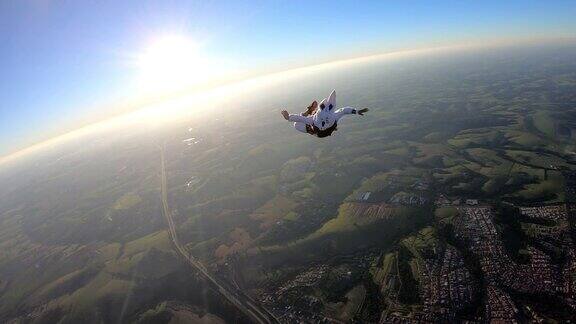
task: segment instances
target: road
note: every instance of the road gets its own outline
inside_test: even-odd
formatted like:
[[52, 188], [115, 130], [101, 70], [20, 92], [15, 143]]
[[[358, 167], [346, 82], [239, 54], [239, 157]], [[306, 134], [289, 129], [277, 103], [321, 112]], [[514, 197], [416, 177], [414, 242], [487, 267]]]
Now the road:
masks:
[[206, 280], [212, 285], [212, 287], [247, 316], [256, 323], [279, 323], [279, 321], [275, 316], [244, 293], [239, 289], [221, 279], [214, 276], [208, 270], [201, 262], [187, 252], [185, 248], [181, 245], [178, 239], [176, 229], [168, 203], [167, 184], [164, 151], [161, 147], [161, 191], [162, 197], [163, 213], [167, 221], [169, 229], [169, 235], [176, 251], [188, 265], [196, 271]]

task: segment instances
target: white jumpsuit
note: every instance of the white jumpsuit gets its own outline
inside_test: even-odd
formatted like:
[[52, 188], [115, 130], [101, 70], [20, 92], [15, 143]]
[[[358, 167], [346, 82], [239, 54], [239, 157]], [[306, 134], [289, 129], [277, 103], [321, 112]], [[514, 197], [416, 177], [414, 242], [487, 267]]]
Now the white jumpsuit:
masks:
[[351, 107], [344, 107], [332, 112], [326, 109], [322, 110], [318, 109], [314, 115], [310, 116], [304, 116], [297, 114], [290, 114], [288, 120], [294, 122], [294, 128], [300, 132], [307, 133], [306, 125], [313, 125], [317, 127], [321, 130], [329, 128], [341, 118], [345, 115], [350, 114], [355, 114], [356, 110]]

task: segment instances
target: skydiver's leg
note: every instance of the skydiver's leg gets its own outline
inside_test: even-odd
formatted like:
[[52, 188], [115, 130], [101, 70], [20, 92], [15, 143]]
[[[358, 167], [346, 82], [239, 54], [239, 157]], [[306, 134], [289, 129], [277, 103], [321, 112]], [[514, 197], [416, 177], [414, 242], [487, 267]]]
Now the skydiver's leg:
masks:
[[308, 106], [306, 111], [300, 114], [303, 116], [311, 116], [315, 114], [317, 110], [318, 105], [317, 104], [315, 100], [310, 106]]
[[304, 133], [308, 133], [306, 128], [306, 124], [305, 123], [295, 122], [294, 124], [294, 128], [299, 131]]
[[306, 133], [311, 135], [315, 135], [315, 133], [312, 126], [309, 125], [313, 123], [313, 121], [312, 117], [308, 116], [303, 116], [303, 114], [297, 115], [293, 114], [289, 114], [286, 110], [281, 111], [281, 112], [283, 116], [286, 120], [294, 122], [293, 126], [297, 130], [301, 132]]

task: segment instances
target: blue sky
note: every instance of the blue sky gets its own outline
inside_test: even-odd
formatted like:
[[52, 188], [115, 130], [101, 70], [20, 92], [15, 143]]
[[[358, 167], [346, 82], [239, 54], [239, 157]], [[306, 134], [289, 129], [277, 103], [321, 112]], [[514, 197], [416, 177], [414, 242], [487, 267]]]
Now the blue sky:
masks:
[[241, 71], [281, 70], [290, 67], [325, 61], [338, 57], [346, 57], [397, 49], [480, 39], [524, 37], [573, 36], [576, 29], [576, 2], [569, 1], [214, 1], [59, 1], [0, 1], [0, 156], [41, 141], [107, 115], [111, 106], [131, 96], [131, 88], [136, 72], [129, 62], [131, 55], [142, 50], [150, 39], [165, 34], [178, 34], [200, 42], [202, 54], [230, 62]]

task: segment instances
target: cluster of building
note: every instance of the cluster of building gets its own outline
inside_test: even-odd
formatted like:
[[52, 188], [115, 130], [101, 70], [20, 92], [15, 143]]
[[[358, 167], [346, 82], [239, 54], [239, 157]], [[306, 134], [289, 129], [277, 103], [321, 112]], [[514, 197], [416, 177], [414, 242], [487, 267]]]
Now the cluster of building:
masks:
[[553, 221], [557, 221], [566, 220], [567, 213], [566, 206], [567, 205], [562, 204], [558, 205], [554, 205], [533, 207], [520, 207], [521, 213], [529, 218], [534, 219], [540, 219]]
[[364, 218], [368, 217], [374, 219], [387, 219], [392, 216], [393, 207], [388, 204], [384, 203], [350, 203], [351, 216], [356, 219], [357, 218]]
[[[469, 250], [473, 252], [478, 258], [487, 283], [493, 285], [503, 284], [510, 285], [516, 285], [518, 272], [522, 268], [512, 260], [511, 260], [505, 250], [495, 226], [492, 220], [492, 209], [489, 207], [459, 208], [460, 216], [456, 224], [457, 231], [456, 236], [467, 242]], [[533, 283], [531, 279], [526, 277], [521, 282], [529, 289]]]
[[[380, 323], [421, 323], [458, 322], [458, 312], [483, 300], [483, 319], [477, 319], [491, 322], [516, 323], [531, 318], [537, 322], [540, 316], [528, 307], [517, 302], [515, 293], [530, 295], [558, 297], [576, 312], [576, 251], [573, 244], [574, 224], [571, 218], [576, 217], [576, 204], [560, 204], [520, 208], [524, 231], [539, 243], [528, 245], [524, 251], [528, 262], [515, 262], [507, 251], [494, 220], [495, 215], [492, 207], [481, 204], [477, 199], [451, 199], [439, 194], [434, 204], [439, 207], [453, 206], [459, 210], [453, 221], [455, 239], [464, 245], [457, 247], [472, 253], [482, 272], [483, 285], [477, 281], [465, 265], [462, 251], [448, 244], [434, 247], [433, 253], [423, 253], [418, 266], [422, 310], [417, 312], [385, 311], [380, 319]], [[318, 311], [322, 302], [304, 292], [312, 289], [327, 276], [331, 267], [319, 264], [286, 282], [264, 297], [264, 302], [272, 306], [275, 313], [280, 315], [287, 322], [304, 322], [327, 323], [337, 322]], [[352, 203], [352, 213], [364, 216], [383, 218], [390, 217], [396, 205], [423, 205], [427, 203], [427, 182], [420, 181], [411, 186], [410, 192], [399, 192], [385, 203], [369, 203], [374, 194], [370, 192], [359, 193], [357, 202]], [[296, 305], [282, 302], [289, 296], [299, 295], [301, 297]], [[395, 286], [396, 276], [390, 275], [382, 288]], [[562, 251], [562, 261], [553, 260], [549, 253], [553, 251]], [[572, 193], [576, 202], [576, 190], [567, 188], [567, 196]], [[570, 188], [576, 188], [576, 175], [574, 175], [574, 185]], [[393, 290], [385, 295], [395, 295]], [[387, 298], [393, 303], [396, 298]], [[481, 294], [486, 298], [478, 299]]]
[[568, 251], [566, 258], [566, 262], [562, 271], [563, 285], [561, 290], [564, 295], [568, 304], [572, 309], [576, 311], [576, 252], [573, 248]]
[[347, 287], [351, 287], [357, 284], [361, 273], [370, 266], [376, 255], [376, 252], [349, 254], [331, 260], [338, 263], [338, 266], [323, 264], [312, 265], [304, 271], [287, 280], [282, 281], [279, 285], [270, 285], [259, 297], [259, 301], [271, 311], [284, 323], [338, 323], [342, 321], [334, 317], [323, 309], [323, 301], [319, 299], [313, 291], [326, 289], [326, 281]]
[[566, 247], [571, 246], [571, 242], [572, 240], [569, 233], [569, 223], [567, 217], [567, 212], [566, 205], [554, 205], [552, 206], [530, 207], [520, 208], [522, 214], [532, 220], [544, 220], [553, 223], [548, 225], [530, 224], [530, 235], [534, 237], [540, 244], [542, 246], [550, 250], [556, 249], [559, 247]]
[[319, 265], [321, 266], [314, 267], [305, 272], [298, 275], [293, 279], [286, 282], [281, 286], [280, 286], [276, 292], [276, 296], [280, 297], [290, 290], [295, 289], [300, 289], [304, 287], [312, 287], [318, 284], [321, 280], [327, 274], [329, 269], [327, 265]]
[[464, 264], [464, 260], [461, 254], [452, 246], [447, 246], [443, 253], [434, 254], [431, 258], [424, 259], [424, 266], [419, 270], [421, 281], [421, 295], [423, 302], [423, 313], [426, 315], [424, 319], [435, 322], [451, 322], [455, 320], [456, 312], [471, 303], [474, 297], [476, 285], [472, 276]]
[[499, 289], [492, 285], [487, 286], [487, 298], [485, 310], [485, 317], [490, 320], [491, 323], [518, 323], [517, 319], [518, 309], [509, 294]]
[[[530, 263], [526, 265], [522, 264], [517, 266], [518, 269], [515, 280], [511, 280], [510, 287], [520, 292], [535, 293], [543, 293], [554, 294], [562, 289], [559, 267], [551, 262], [550, 256], [540, 250], [529, 245], [528, 250], [530, 257]], [[527, 279], [522, 280], [518, 280], [518, 277]], [[527, 280], [529, 284], [526, 283]]]
[[319, 310], [321, 303], [316, 297], [305, 294], [304, 290], [318, 285], [327, 274], [329, 270], [329, 266], [323, 264], [312, 268], [283, 283], [282, 285], [268, 292], [263, 293], [260, 297], [260, 302], [267, 306], [282, 322], [289, 323], [297, 323], [309, 321], [316, 323], [331, 323], [330, 319], [324, 316]]
[[569, 237], [566, 231], [566, 226], [546, 226], [535, 224], [530, 224], [530, 235], [534, 237], [543, 245], [547, 246], [552, 249], [556, 246], [563, 245]]
[[436, 199], [434, 203], [435, 205], [439, 207], [458, 206], [463, 205], [474, 206], [479, 205], [479, 201], [476, 199], [462, 199], [460, 198], [450, 199], [441, 193]]
[[423, 193], [410, 193], [400, 192], [391, 197], [389, 201], [391, 204], [408, 205], [417, 206], [427, 204], [428, 200]]
[[[276, 318], [282, 323], [308, 323], [329, 324], [338, 323], [333, 319], [328, 317], [317, 311], [307, 311], [300, 309], [302, 307], [285, 305], [281, 307], [276, 306], [268, 307], [274, 314], [282, 314]], [[308, 296], [303, 296], [301, 300], [302, 301], [310, 300], [310, 304], [315, 303], [319, 303], [319, 300], [311, 300], [314, 297]]]
[[[456, 224], [457, 236], [467, 243], [469, 250], [477, 256], [487, 284], [488, 300], [486, 307], [486, 316], [491, 319], [509, 321], [517, 317], [518, 310], [512, 300], [502, 288], [506, 288], [516, 292], [522, 293], [564, 297], [562, 298], [573, 303], [575, 277], [574, 272], [576, 268], [575, 259], [571, 259], [569, 254], [564, 265], [555, 264], [549, 255], [536, 247], [528, 246], [527, 250], [530, 261], [526, 264], [520, 264], [513, 261], [506, 252], [498, 232], [493, 221], [492, 209], [488, 207], [464, 207], [458, 209], [461, 216]], [[557, 221], [566, 219], [565, 207], [557, 206], [543, 206], [522, 208], [522, 213], [529, 217]], [[570, 244], [557, 247], [572, 250], [567, 227], [559, 227], [548, 234], [558, 235], [558, 241]]]
[[370, 198], [371, 194], [371, 192], [369, 191], [367, 192], [365, 192], [361, 193], [360, 198], [361, 201], [366, 201]]
[[[501, 242], [492, 218], [492, 209], [489, 207], [464, 207], [459, 208], [460, 216], [456, 224], [456, 236], [460, 238], [468, 244], [468, 249], [477, 256], [488, 288], [488, 299], [485, 305], [485, 311], [487, 319], [506, 322], [515, 322], [516, 314], [518, 310], [508, 295], [504, 292], [495, 289], [501, 285], [508, 285], [518, 281], [517, 274], [518, 267], [507, 255]], [[522, 282], [529, 284], [529, 278], [523, 278]]]
[[373, 191], [367, 191], [358, 193], [356, 200], [362, 202], [369, 202], [371, 197], [375, 197], [374, 192], [377, 194], [383, 191], [392, 192], [396, 192], [393, 196], [388, 199], [388, 203], [396, 205], [417, 206], [425, 205], [429, 201], [428, 194], [429, 194], [430, 182], [426, 179], [422, 178], [417, 180], [409, 186], [402, 184], [406, 181], [394, 176], [390, 176], [387, 180], [385, 184], [381, 185]]
[[487, 242], [492, 242], [497, 243], [499, 240], [497, 231], [492, 219], [492, 208], [485, 206], [479, 207], [464, 207], [458, 208], [460, 216], [455, 224], [457, 231], [456, 235], [460, 236], [470, 242], [472, 246], [481, 248], [487, 246]]
[[[406, 192], [401, 191], [392, 196], [387, 202], [394, 205], [415, 206], [420, 206], [425, 205], [428, 201], [428, 199], [424, 193], [420, 193]], [[367, 191], [369, 192], [363, 192], [359, 195], [358, 202], [368, 202], [373, 192]]]

